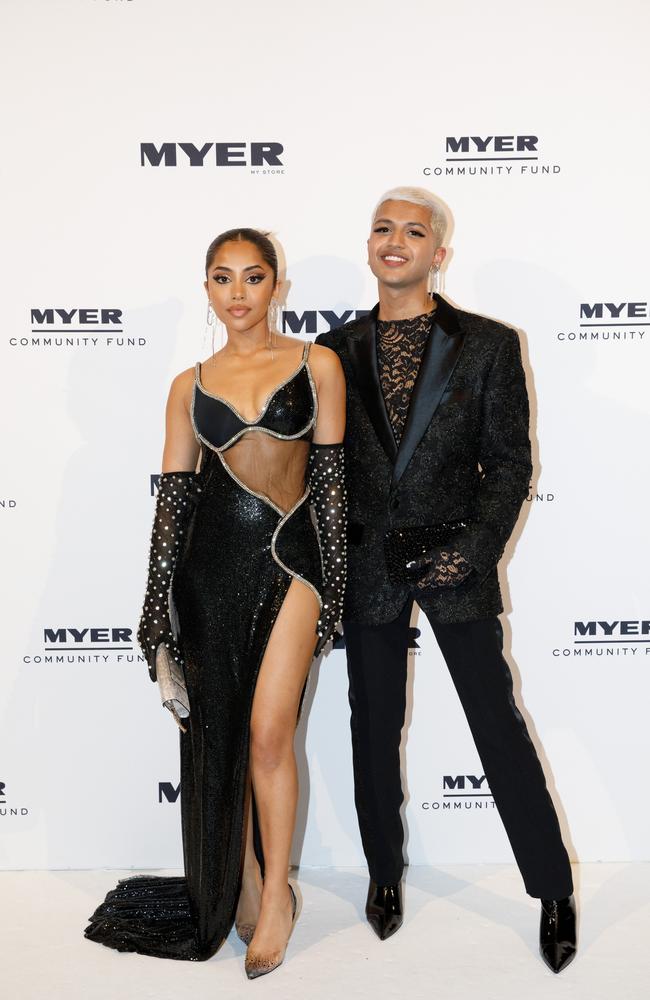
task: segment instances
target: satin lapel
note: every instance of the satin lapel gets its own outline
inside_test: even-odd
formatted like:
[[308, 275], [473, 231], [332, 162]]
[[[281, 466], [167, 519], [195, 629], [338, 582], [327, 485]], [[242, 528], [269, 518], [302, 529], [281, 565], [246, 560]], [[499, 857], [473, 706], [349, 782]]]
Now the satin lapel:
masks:
[[395, 462], [391, 487], [395, 486], [404, 472], [416, 448], [432, 420], [460, 355], [464, 342], [464, 334], [460, 331], [453, 309], [443, 300], [439, 300], [439, 313], [428, 340], [414, 387], [406, 422]]
[[376, 318], [379, 307], [375, 307], [365, 318], [365, 328], [361, 334], [348, 341], [348, 349], [358, 389], [378, 438], [391, 461], [394, 462], [397, 454], [397, 447], [386, 408], [380, 382], [376, 352]]

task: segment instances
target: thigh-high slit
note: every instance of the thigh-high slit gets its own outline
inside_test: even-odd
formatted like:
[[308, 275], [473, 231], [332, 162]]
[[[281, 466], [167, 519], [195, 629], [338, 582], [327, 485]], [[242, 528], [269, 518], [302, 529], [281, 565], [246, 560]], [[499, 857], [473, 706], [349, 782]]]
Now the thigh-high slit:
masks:
[[122, 880], [95, 912], [85, 935], [116, 949], [185, 960], [205, 960], [216, 952], [232, 927], [240, 887], [247, 770], [249, 765], [250, 717], [256, 682], [268, 641], [292, 580], [298, 577], [319, 599], [322, 588], [320, 553], [304, 492], [287, 513], [248, 487], [230, 471], [221, 455], [207, 450], [203, 456], [200, 491], [173, 577], [172, 594], [178, 620], [190, 706], [188, 731], [180, 734], [181, 820], [185, 877], [138, 877]]

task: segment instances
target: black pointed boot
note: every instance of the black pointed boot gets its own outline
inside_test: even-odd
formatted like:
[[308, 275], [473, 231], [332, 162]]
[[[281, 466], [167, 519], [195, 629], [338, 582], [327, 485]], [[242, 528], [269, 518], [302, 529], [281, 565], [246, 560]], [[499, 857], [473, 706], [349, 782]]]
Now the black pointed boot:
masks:
[[368, 922], [380, 939], [384, 940], [392, 935], [401, 927], [403, 920], [402, 900], [400, 883], [393, 885], [381, 886], [370, 880], [368, 894], [365, 911]]
[[540, 954], [547, 965], [555, 973], [559, 973], [574, 959], [577, 949], [576, 926], [576, 908], [574, 896], [572, 895], [560, 900], [549, 900], [541, 899], [540, 946]]

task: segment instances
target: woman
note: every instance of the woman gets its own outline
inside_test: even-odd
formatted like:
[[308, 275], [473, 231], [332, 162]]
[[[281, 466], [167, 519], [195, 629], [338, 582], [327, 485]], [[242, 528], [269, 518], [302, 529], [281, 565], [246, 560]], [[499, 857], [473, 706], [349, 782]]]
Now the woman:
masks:
[[[203, 961], [213, 955], [231, 929], [237, 908], [238, 933], [247, 942], [246, 973], [251, 979], [280, 965], [295, 918], [296, 899], [287, 877], [297, 798], [297, 775], [292, 743], [300, 700], [310, 663], [333, 633], [342, 605], [345, 570], [345, 502], [342, 443], [345, 419], [345, 385], [341, 365], [333, 351], [273, 333], [268, 318], [278, 286], [278, 260], [271, 240], [254, 229], [237, 229], [219, 235], [207, 250], [205, 284], [211, 312], [226, 325], [227, 343], [204, 364], [180, 374], [172, 383], [167, 406], [165, 447], [152, 538], [148, 585], [138, 637], [155, 680], [157, 657], [168, 651], [183, 669], [191, 709], [185, 732], [181, 732], [181, 805], [185, 878], [137, 877], [121, 881], [94, 913], [85, 936], [114, 948], [163, 957]], [[248, 802], [252, 785], [265, 866], [263, 881], [254, 854]], [[318, 527], [317, 533], [306, 502], [308, 495]]]

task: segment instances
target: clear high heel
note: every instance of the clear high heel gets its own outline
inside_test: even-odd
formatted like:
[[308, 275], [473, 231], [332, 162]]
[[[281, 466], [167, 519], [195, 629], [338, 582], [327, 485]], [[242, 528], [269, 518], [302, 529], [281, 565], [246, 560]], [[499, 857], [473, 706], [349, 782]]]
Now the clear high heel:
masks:
[[[252, 953], [249, 946], [245, 960], [245, 971], [248, 979], [254, 979], [267, 974], [273, 971], [281, 965], [284, 959], [287, 945], [285, 943], [285, 947], [281, 950], [270, 953]], [[289, 888], [291, 896], [292, 910], [292, 921], [289, 936], [290, 937], [296, 922], [297, 916], [297, 899], [293, 888], [289, 883]]]
[[237, 935], [242, 942], [248, 946], [252, 940], [256, 927], [256, 925], [245, 923], [236, 923], [235, 927]]
[[[235, 920], [235, 928], [237, 935], [242, 942], [248, 946], [252, 940], [256, 927], [256, 923], [254, 923], [238, 920], [237, 916], [239, 912], [239, 906], [241, 903], [241, 893], [237, 913]], [[260, 885], [261, 883], [261, 875], [260, 877]]]

